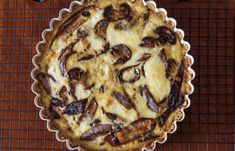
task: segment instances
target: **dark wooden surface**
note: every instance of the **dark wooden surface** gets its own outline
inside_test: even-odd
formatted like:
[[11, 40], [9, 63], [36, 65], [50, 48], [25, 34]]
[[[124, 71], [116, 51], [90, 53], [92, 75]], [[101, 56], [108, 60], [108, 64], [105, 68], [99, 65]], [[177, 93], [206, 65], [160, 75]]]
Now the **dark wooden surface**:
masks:
[[[178, 27], [182, 28], [185, 32], [187, 40], [191, 43], [192, 47], [191, 53], [195, 59], [195, 63], [193, 67], [196, 72], [196, 78], [193, 82], [195, 87], [195, 92], [191, 96], [192, 104], [190, 108], [186, 110], [186, 117], [184, 121], [178, 124], [178, 131], [172, 135], [169, 135], [168, 140], [164, 145], [157, 145], [157, 151], [234, 151], [235, 126], [234, 117], [235, 112], [234, 91], [234, 24], [234, 0], [188, 0], [188, 2], [178, 2], [178, 0], [157, 0], [158, 7], [163, 7], [167, 9], [169, 16], [176, 18], [178, 23]], [[34, 95], [30, 89], [32, 81], [30, 77], [30, 72], [33, 67], [31, 59], [35, 52], [35, 46], [40, 39], [41, 32], [48, 27], [48, 23], [51, 18], [58, 16], [58, 12], [61, 8], [68, 7], [71, 0], [48, 0], [44, 3], [37, 3], [30, 0], [0, 0], [0, 150], [66, 150], [65, 144], [56, 141], [54, 134], [50, 132], [46, 129], [45, 122], [40, 119], [38, 115], [38, 111], [33, 102]]]

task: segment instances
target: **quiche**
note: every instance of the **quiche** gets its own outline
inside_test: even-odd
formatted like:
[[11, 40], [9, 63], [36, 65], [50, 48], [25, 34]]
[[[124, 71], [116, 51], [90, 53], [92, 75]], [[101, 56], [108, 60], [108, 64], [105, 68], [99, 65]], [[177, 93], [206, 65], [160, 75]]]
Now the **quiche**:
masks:
[[36, 104], [42, 108], [40, 114], [42, 118], [47, 120], [49, 129], [57, 132], [57, 135], [60, 140], [67, 140], [70, 148], [79, 148], [83, 150], [140, 150], [145, 147], [153, 146], [156, 141], [161, 143], [165, 141], [167, 132], [172, 132], [176, 129], [175, 121], [181, 120], [184, 116], [183, 109], [189, 106], [189, 102], [188, 95], [194, 90], [190, 82], [193, 77], [193, 71], [189, 68], [193, 60], [187, 53], [189, 49], [189, 44], [183, 41], [183, 36], [182, 31], [176, 29], [174, 20], [166, 17], [165, 11], [156, 8], [153, 2], [143, 2], [139, 0], [86, 0], [83, 2], [73, 2], [69, 10], [62, 10], [59, 19], [52, 20], [51, 25], [51, 29], [47, 30], [43, 33], [44, 41], [39, 43], [38, 48], [38, 52], [33, 61], [36, 67], [33, 71], [33, 77], [36, 81], [33, 85], [33, 90], [37, 95], [36, 99]]

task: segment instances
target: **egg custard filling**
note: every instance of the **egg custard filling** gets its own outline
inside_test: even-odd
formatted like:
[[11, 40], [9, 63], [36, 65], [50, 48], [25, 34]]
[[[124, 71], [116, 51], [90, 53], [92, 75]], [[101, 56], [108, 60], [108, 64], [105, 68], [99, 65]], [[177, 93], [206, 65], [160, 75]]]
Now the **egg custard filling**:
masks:
[[60, 131], [61, 136], [65, 138], [69, 138], [72, 146], [78, 146], [90, 150], [125, 150], [134, 149], [144, 145], [162, 136], [164, 132], [164, 128], [168, 123], [172, 123], [172, 116], [176, 110], [181, 108], [185, 98], [184, 94], [182, 90], [184, 78], [184, 64], [183, 59], [185, 53], [182, 49], [182, 45], [179, 37], [170, 26], [166, 24], [158, 14], [153, 10], [145, 7], [143, 3], [129, 0], [122, 0], [118, 1], [110, 0], [99, 0], [95, 1], [91, 1], [81, 9], [76, 10], [56, 29], [49, 45], [40, 58], [40, 62], [39, 66], [40, 72], [37, 73], [37, 78], [42, 97], [41, 101], [50, 120], [53, 126]]

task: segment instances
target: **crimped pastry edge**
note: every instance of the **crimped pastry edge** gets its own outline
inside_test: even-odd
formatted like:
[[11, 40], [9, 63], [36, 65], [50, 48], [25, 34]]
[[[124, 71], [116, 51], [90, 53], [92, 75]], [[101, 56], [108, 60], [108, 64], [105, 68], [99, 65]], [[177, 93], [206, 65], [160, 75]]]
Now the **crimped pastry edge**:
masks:
[[[183, 105], [180, 110], [174, 110], [175, 115], [174, 120], [171, 125], [171, 126], [166, 128], [162, 137], [152, 142], [150, 146], [143, 146], [141, 150], [146, 150], [150, 151], [155, 149], [157, 143], [162, 144], [166, 142], [168, 133], [173, 134], [177, 129], [177, 122], [182, 121], [185, 117], [184, 109], [188, 108], [191, 103], [189, 96], [194, 91], [194, 87], [191, 82], [195, 78], [195, 73], [191, 67], [194, 62], [194, 58], [190, 55], [188, 53], [191, 47], [189, 43], [183, 40], [184, 36], [184, 31], [176, 27], [176, 20], [172, 18], [167, 17], [167, 11], [163, 8], [157, 8], [156, 3], [152, 1], [145, 2], [144, 0], [131, 0], [134, 1], [139, 1], [143, 3], [147, 7], [155, 11], [167, 25], [171, 26], [180, 39], [180, 42], [183, 47], [185, 51], [185, 55], [183, 60], [185, 68], [184, 67], [185, 73], [184, 84], [185, 100]], [[41, 51], [41, 47], [45, 46], [50, 38], [51, 38], [49, 34], [54, 31], [56, 22], [62, 22], [64, 18], [64, 14], [68, 14], [72, 12], [75, 5], [82, 7], [84, 3], [84, 0], [81, 1], [75, 1], [71, 2], [69, 8], [65, 8], [61, 9], [59, 13], [59, 17], [51, 19], [49, 25], [49, 29], [45, 29], [42, 33], [42, 41], [38, 42], [36, 46], [36, 53], [33, 58], [32, 61], [34, 68], [31, 72], [31, 77], [34, 81], [31, 87], [32, 91], [36, 96], [34, 99], [34, 103], [36, 107], [40, 108], [39, 115], [41, 119], [46, 121], [47, 123], [46, 125], [48, 130], [55, 133], [56, 139], [61, 142], [65, 142], [68, 149], [73, 150], [75, 149], [80, 150], [84, 150], [80, 146], [76, 147], [72, 147], [70, 144], [70, 140], [59, 137], [59, 130], [52, 129], [50, 126], [51, 120], [43, 117], [44, 107], [40, 105], [38, 101], [40, 100], [41, 96], [39, 92], [37, 92], [37, 87], [38, 81], [36, 78], [36, 73], [39, 69], [37, 63], [37, 59], [41, 56], [42, 52]]]

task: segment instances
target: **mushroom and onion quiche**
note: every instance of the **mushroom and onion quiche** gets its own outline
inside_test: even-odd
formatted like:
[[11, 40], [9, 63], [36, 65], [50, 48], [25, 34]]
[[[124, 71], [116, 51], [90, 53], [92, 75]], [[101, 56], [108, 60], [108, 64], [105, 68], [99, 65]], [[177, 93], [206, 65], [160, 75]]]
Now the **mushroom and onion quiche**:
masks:
[[69, 139], [71, 147], [80, 147], [86, 150], [130, 150], [139, 149], [150, 144], [155, 141], [164, 142], [166, 132], [174, 127], [174, 122], [178, 116], [183, 116], [181, 109], [189, 104], [186, 91], [189, 86], [187, 75], [189, 71], [186, 61], [187, 48], [181, 43], [182, 39], [172, 26], [160, 13], [156, 12], [154, 7], [147, 6], [140, 0], [87, 0], [82, 6], [78, 4], [74, 5], [71, 12], [64, 13], [61, 21], [55, 21], [53, 31], [46, 35], [48, 41], [39, 47], [41, 54], [36, 59], [36, 63], [38, 67], [34, 74], [38, 82], [35, 90], [40, 96], [38, 104], [44, 108], [43, 113], [43, 118], [50, 120], [49, 125], [50, 129], [55, 130], [59, 130], [59, 137], [62, 139]]

